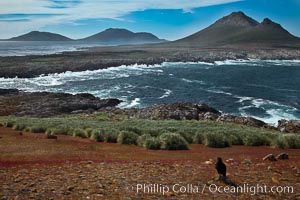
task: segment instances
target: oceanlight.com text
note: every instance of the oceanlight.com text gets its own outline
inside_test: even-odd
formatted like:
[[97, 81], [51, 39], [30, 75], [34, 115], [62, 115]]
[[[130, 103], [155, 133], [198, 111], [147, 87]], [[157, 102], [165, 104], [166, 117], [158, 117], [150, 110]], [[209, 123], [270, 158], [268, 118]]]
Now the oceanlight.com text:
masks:
[[237, 186], [233, 186], [227, 185], [225, 186], [213, 184], [207, 185], [206, 184], [200, 185], [187, 184], [183, 185], [184, 184], [178, 184], [168, 185], [153, 183], [155, 184], [137, 184], [132, 188], [136, 193], [153, 194], [160, 194], [164, 195], [170, 192], [180, 194], [180, 193], [201, 194], [208, 192], [212, 194], [218, 193], [233, 194], [248, 194], [252, 196], [258, 194], [279, 193], [286, 194], [290, 194], [294, 193], [294, 186], [268, 186], [264, 184], [258, 184], [254, 185], [244, 184]]
[[245, 184], [238, 186], [219, 186], [215, 184], [212, 184], [208, 186], [208, 191], [211, 193], [242, 193], [247, 194], [254, 195], [262, 193], [266, 194], [271, 193], [281, 193], [285, 194], [294, 193], [294, 187], [292, 186], [268, 186], [264, 184], [259, 184], [253, 185]]

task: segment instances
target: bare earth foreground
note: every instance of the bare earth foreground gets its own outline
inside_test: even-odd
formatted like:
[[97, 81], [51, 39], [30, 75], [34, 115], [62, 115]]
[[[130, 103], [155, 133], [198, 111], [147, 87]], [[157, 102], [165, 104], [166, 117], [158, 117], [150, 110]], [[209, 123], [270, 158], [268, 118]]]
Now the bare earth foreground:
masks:
[[[147, 150], [136, 146], [94, 142], [90, 140], [66, 136], [58, 136], [58, 140], [52, 140], [46, 139], [44, 134], [22, 133], [6, 128], [0, 128], [0, 199], [7, 199], [232, 199], [300, 199], [300, 179], [299, 175], [300, 157], [300, 151], [291, 149], [285, 150], [266, 147], [257, 147], [235, 146], [223, 149], [208, 148], [202, 145], [191, 145], [191, 150], [185, 151], [175, 151]], [[248, 186], [248, 192], [228, 193], [215, 192], [217, 186], [227, 186], [214, 178], [218, 177], [212, 163], [207, 161], [218, 156], [226, 160], [227, 174], [231, 181], [240, 186]], [[285, 186], [293, 186], [293, 193], [269, 193], [260, 191], [254, 195], [254, 188], [257, 184], [264, 186], [269, 190], [273, 186], [277, 186], [278, 191], [283, 191]], [[288, 153], [290, 158], [286, 160], [279, 160], [274, 162], [261, 160], [264, 156], [270, 153], [276, 155], [283, 152]], [[143, 184], [147, 185], [152, 184], [152, 194], [149, 187], [138, 190]], [[163, 189], [170, 189], [163, 194]]]

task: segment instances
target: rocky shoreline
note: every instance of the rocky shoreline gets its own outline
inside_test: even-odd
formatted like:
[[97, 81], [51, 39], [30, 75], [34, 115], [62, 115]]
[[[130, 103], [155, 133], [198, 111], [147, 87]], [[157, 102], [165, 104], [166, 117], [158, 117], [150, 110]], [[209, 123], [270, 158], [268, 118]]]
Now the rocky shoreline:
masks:
[[15, 56], [11, 57], [0, 57], [0, 77], [11, 78], [19, 77], [20, 78], [32, 78], [37, 76], [70, 71], [76, 72], [80, 71], [104, 69], [111, 67], [117, 67], [122, 65], [143, 64], [149, 65], [160, 64], [164, 62], [208, 62], [212, 63], [216, 61], [243, 59], [279, 60], [289, 60], [300, 59], [300, 50], [293, 48], [247, 48], [249, 49], [227, 47], [210, 49], [211, 48], [186, 48], [180, 47], [176, 48], [162, 47], [158, 48], [149, 46], [145, 46], [141, 47], [137, 46], [120, 46], [116, 47], [103, 47], [91, 48], [86, 51], [66, 52], [58, 54], [39, 56], [29, 56], [19, 57]]
[[131, 108], [123, 109], [115, 107], [122, 102], [117, 99], [101, 99], [90, 94], [84, 93], [75, 95], [63, 93], [35, 92], [33, 93], [20, 91], [16, 89], [0, 89], [0, 116], [6, 116], [10, 115], [17, 116], [40, 117], [51, 117], [64, 114], [72, 114], [102, 112], [108, 113], [109, 115], [116, 114], [127, 116], [128, 119], [139, 119], [162, 120], [189, 120], [210, 121], [223, 122], [269, 129], [276, 130], [287, 133], [300, 133], [300, 120], [278, 120], [278, 127], [271, 126], [260, 120], [250, 117], [235, 116], [233, 115], [223, 113], [205, 104], [197, 104], [185, 102], [179, 103], [156, 104], [145, 108]]
[[101, 108], [106, 107], [113, 107], [122, 102], [117, 99], [101, 99], [93, 96], [93, 95], [85, 93], [73, 95], [72, 94], [62, 93], [36, 92], [32, 93], [20, 91], [16, 89], [0, 89], [0, 116], [12, 115], [16, 116], [45, 117], [50, 117], [59, 115], [63, 114], [67, 114], [87, 112], [93, 112]]

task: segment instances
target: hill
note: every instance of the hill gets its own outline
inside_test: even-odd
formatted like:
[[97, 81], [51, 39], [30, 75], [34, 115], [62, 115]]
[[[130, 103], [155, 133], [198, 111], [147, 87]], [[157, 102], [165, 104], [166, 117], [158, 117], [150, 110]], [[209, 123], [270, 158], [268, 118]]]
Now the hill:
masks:
[[216, 46], [237, 45], [248, 44], [271, 45], [284, 45], [300, 41], [300, 39], [292, 35], [279, 24], [276, 23], [267, 18], [260, 23], [250, 17], [246, 15], [242, 12], [234, 12], [220, 19], [210, 26], [196, 33], [182, 39], [170, 43], [171, 45], [190, 46], [208, 46], [212, 47]]
[[101, 32], [86, 38], [81, 39], [81, 41], [86, 41], [101, 42], [105, 43], [122, 44], [133, 44], [152, 43], [156, 43], [166, 41], [160, 39], [154, 35], [150, 33], [145, 32], [141, 32], [135, 33], [125, 29], [110, 28]]
[[69, 38], [58, 34], [47, 32], [46, 32], [33, 31], [26, 34], [16, 37], [14, 37], [7, 40], [11, 41], [71, 41], [73, 40]]

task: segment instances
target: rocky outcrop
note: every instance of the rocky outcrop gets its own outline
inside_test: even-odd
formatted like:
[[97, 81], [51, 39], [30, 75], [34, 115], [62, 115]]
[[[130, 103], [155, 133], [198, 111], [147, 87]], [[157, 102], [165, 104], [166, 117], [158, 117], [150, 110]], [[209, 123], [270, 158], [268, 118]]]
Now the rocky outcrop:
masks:
[[286, 153], [281, 153], [277, 155], [276, 158], [276, 159], [280, 160], [284, 160], [289, 159], [289, 155]]
[[300, 133], [300, 120], [285, 120], [283, 119], [278, 121], [278, 127], [277, 127], [279, 131], [286, 133]]
[[270, 154], [266, 155], [263, 159], [264, 161], [268, 160], [269, 161], [277, 161], [276, 157], [272, 154]]
[[13, 94], [17, 94], [19, 91], [16, 89], [0, 89], [0, 95], [6, 95]]
[[219, 118], [220, 114], [219, 113], [207, 112], [205, 113], [200, 113], [199, 116], [199, 120], [210, 121], [215, 121]]
[[[19, 92], [8, 95], [0, 95], [0, 114], [3, 115], [28, 116], [39, 117], [49, 117], [62, 114], [66, 114], [74, 112], [80, 113], [85, 112], [93, 112], [100, 109], [104, 107], [113, 107], [119, 104], [121, 101], [117, 99], [101, 99], [94, 96], [90, 94], [77, 94], [75, 95], [63, 93], [59, 93], [37, 92], [33, 93], [23, 92]], [[8, 107], [12, 108], [7, 112], [3, 112], [3, 110], [8, 108]]]
[[233, 115], [223, 114], [225, 115], [221, 115], [216, 121], [224, 122], [228, 122], [233, 123], [244, 125], [256, 127], [264, 127], [268, 125], [264, 122], [260, 120], [250, 117], [235, 116]]
[[142, 108], [132, 108], [122, 109], [113, 107], [109, 108], [105, 107], [100, 110], [102, 112], [125, 115], [129, 118], [147, 119], [158, 120], [188, 120], [211, 121], [216, 121], [220, 122], [233, 123], [247, 126], [260, 127], [269, 129], [273, 130], [277, 130], [277, 128], [267, 124], [260, 120], [251, 117], [247, 117], [237, 116], [226, 114], [221, 114], [221, 112], [205, 104], [181, 103], [167, 103], [163, 104], [156, 104], [148, 107]]
[[158, 104], [144, 108], [138, 110], [136, 114], [137, 119], [138, 118], [159, 120], [164, 119], [185, 120], [199, 120], [199, 114], [208, 112], [216, 114], [220, 114], [220, 112], [213, 108], [212, 108], [205, 104], [201, 104], [185, 103], [172, 103], [170, 104]]

